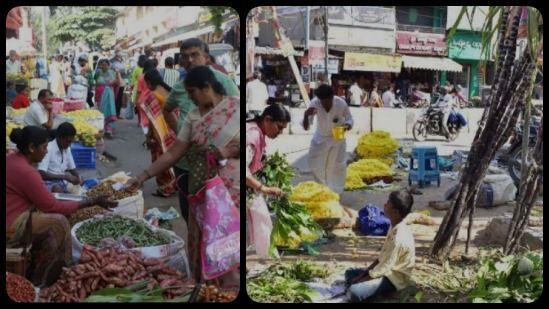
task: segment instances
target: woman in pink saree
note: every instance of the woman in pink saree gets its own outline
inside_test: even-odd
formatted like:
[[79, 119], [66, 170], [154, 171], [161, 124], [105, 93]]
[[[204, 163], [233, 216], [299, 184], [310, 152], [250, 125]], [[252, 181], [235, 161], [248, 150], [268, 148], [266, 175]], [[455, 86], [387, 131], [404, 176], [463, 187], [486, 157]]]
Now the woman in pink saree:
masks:
[[[240, 98], [225, 96], [225, 91], [209, 68], [205, 66], [198, 66], [189, 71], [185, 81], [185, 85], [189, 98], [198, 106], [190, 111], [185, 120], [176, 140], [168, 150], [150, 166], [135, 178], [131, 179], [129, 183], [136, 188], [142, 186], [143, 182], [158, 175], [174, 165], [181, 157], [186, 156], [188, 161], [194, 163], [189, 170], [189, 186], [188, 191], [190, 195], [196, 194], [204, 185], [207, 180], [219, 173], [227, 189], [234, 204], [239, 207], [240, 195]], [[202, 237], [202, 231], [197, 220], [197, 215], [200, 211], [191, 205], [189, 210], [188, 233], [188, 251], [190, 268], [195, 280], [201, 282], [205, 281], [201, 263], [200, 244]], [[239, 286], [239, 269], [237, 268], [220, 276], [222, 286]], [[214, 154], [216, 167], [212, 168], [207, 167], [206, 160], [206, 153]]]

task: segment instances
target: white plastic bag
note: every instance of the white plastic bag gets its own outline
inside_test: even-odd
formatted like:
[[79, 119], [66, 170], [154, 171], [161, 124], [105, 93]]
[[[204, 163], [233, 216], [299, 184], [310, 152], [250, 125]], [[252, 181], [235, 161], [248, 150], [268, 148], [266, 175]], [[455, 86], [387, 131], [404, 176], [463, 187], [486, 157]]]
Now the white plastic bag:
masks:
[[144, 200], [141, 189], [139, 190], [137, 195], [132, 196], [118, 201], [118, 206], [112, 209], [114, 213], [127, 217], [134, 219], [142, 219], [144, 215]]
[[517, 192], [517, 189], [512, 178], [507, 174], [498, 174], [494, 175], [486, 175], [483, 182], [491, 185], [493, 192], [493, 206], [501, 205], [514, 200]]
[[255, 248], [257, 255], [261, 258], [269, 258], [270, 237], [272, 229], [273, 228], [271, 218], [264, 197], [261, 195], [257, 195], [249, 202], [249, 207], [247, 207], [249, 231], [250, 231], [250, 242]]

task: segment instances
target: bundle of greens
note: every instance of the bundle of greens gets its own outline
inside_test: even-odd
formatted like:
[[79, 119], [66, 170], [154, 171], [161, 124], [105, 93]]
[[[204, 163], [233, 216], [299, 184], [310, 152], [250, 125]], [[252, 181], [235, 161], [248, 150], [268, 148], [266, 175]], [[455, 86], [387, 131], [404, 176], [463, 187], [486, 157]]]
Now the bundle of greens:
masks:
[[283, 264], [276, 264], [272, 266], [256, 278], [247, 279], [247, 291], [250, 297], [256, 302], [275, 303], [287, 302], [288, 303], [312, 301], [314, 297], [319, 293], [308, 287], [304, 282], [310, 281], [314, 278], [326, 278], [329, 274], [328, 268], [321, 265], [317, 265], [311, 262], [303, 261], [296, 261], [298, 262]]
[[275, 210], [276, 219], [273, 224], [273, 229], [271, 235], [271, 246], [269, 252], [272, 257], [278, 257], [278, 253], [275, 247], [282, 247], [290, 249], [295, 249], [304, 243], [311, 243], [323, 236], [323, 232], [321, 228], [313, 219], [303, 204], [292, 202], [288, 200], [286, 195], [272, 202]]
[[171, 299], [166, 299], [163, 295], [165, 291], [170, 289], [187, 288], [187, 286], [181, 287], [177, 286], [177, 287], [164, 288], [158, 287], [151, 291], [145, 290], [145, 287], [150, 283], [145, 280], [136, 284], [123, 288], [105, 288], [95, 292], [85, 299], [85, 302], [93, 303], [97, 302], [106, 303], [127, 303], [150, 302], [168, 302], [179, 303], [186, 302], [189, 300], [192, 289], [188, 289], [187, 293], [181, 296]]

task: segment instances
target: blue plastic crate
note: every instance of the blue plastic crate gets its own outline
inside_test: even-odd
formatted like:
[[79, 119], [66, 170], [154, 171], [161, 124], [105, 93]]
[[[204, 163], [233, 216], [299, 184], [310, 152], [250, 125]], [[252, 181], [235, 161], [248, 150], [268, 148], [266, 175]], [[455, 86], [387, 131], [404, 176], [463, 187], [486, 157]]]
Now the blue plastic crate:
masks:
[[88, 147], [84, 146], [80, 143], [76, 142], [71, 145], [71, 152], [77, 169], [78, 168], [87, 168], [96, 169], [96, 147]]

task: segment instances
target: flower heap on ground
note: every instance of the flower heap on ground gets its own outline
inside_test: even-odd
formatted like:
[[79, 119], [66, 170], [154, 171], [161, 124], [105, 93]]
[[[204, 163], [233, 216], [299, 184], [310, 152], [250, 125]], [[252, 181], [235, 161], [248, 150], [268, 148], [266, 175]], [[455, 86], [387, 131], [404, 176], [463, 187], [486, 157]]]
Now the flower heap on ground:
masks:
[[382, 131], [373, 131], [373, 132], [365, 134], [359, 139], [356, 152], [361, 159], [351, 164], [347, 167], [347, 173], [345, 187], [346, 190], [352, 190], [366, 187], [368, 183], [377, 178], [392, 176], [393, 172], [390, 167], [393, 162], [393, 156], [399, 146], [398, 141], [392, 138], [388, 132]]
[[339, 203], [340, 196], [328, 188], [328, 187], [313, 181], [308, 181], [297, 184], [290, 196], [290, 201], [303, 203], [310, 212], [314, 219], [327, 218], [339, 218], [343, 217], [343, 209]]

